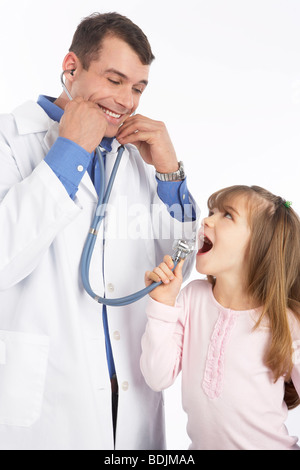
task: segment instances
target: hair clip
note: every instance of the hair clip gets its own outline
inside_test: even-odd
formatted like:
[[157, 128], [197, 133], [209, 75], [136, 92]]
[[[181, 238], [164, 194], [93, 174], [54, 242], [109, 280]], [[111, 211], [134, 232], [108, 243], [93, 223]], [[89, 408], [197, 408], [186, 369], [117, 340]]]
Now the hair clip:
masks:
[[285, 200], [284, 205], [286, 208], [290, 208], [292, 206], [292, 202], [290, 201], [286, 201]]

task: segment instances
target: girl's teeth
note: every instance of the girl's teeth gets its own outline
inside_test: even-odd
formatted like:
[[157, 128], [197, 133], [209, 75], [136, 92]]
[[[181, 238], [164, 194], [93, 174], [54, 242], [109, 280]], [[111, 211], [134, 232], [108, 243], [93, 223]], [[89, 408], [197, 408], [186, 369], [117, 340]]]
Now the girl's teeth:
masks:
[[120, 114], [116, 114], [112, 112], [107, 109], [104, 108], [100, 106], [101, 110], [108, 115], [115, 118], [120, 118], [121, 116]]

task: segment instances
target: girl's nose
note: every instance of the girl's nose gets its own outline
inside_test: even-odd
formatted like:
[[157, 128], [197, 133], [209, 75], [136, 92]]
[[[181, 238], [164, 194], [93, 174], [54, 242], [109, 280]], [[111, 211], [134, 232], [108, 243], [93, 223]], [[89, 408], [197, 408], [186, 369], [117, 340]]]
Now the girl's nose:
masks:
[[205, 226], [209, 227], [213, 227], [215, 222], [214, 221], [214, 216], [212, 215], [210, 216], [209, 216], [205, 218], [204, 218], [202, 223], [205, 228]]

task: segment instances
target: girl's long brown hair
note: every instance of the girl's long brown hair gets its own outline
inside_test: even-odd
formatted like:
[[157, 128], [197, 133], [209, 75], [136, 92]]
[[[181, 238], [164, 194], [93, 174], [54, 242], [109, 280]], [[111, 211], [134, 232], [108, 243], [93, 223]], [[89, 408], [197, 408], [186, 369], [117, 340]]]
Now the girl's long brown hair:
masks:
[[[249, 223], [251, 230], [250, 242], [248, 248], [248, 293], [258, 304], [263, 306], [262, 313], [254, 328], [259, 326], [264, 318], [267, 318], [271, 334], [271, 340], [265, 355], [265, 363], [273, 373], [275, 382], [282, 375], [285, 379], [285, 401], [289, 409], [294, 408], [300, 404], [300, 400], [291, 378], [291, 374], [293, 366], [292, 355], [292, 340], [290, 330], [289, 315], [287, 309], [291, 310], [296, 320], [300, 322], [300, 221], [298, 216], [285, 200], [258, 186], [240, 186], [226, 188], [215, 193], [208, 200], [209, 209], [223, 210], [229, 201], [239, 196], [246, 196], [249, 204]], [[215, 280], [212, 276], [208, 276], [208, 280], [214, 285]]]

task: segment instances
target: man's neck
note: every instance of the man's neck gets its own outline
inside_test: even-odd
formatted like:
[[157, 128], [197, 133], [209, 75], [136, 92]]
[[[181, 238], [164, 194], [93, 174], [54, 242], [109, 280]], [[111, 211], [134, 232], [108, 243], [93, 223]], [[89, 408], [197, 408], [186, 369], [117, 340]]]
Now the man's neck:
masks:
[[64, 110], [66, 106], [70, 100], [67, 98], [65, 98], [64, 94], [61, 94], [54, 102], [54, 104]]

